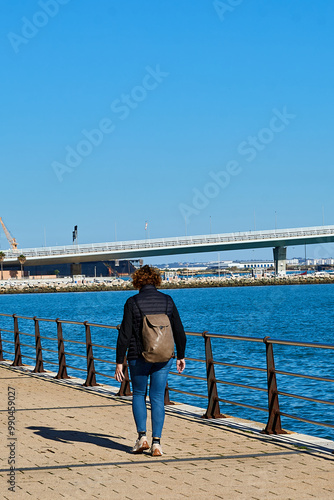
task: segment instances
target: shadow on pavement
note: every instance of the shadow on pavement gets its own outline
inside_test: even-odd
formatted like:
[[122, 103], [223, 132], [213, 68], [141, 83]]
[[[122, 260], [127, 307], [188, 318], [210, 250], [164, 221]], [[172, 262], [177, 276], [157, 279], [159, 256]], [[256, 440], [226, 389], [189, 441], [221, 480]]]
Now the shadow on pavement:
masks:
[[[132, 451], [130, 446], [123, 445], [114, 440], [115, 436], [97, 433], [90, 433], [78, 431], [56, 429], [52, 427], [36, 426], [31, 426], [26, 428], [32, 430], [33, 430], [35, 434], [49, 440], [53, 440], [59, 442], [71, 444], [73, 442], [90, 443], [105, 448], [113, 449], [128, 452]], [[118, 435], [116, 439], [121, 439]]]

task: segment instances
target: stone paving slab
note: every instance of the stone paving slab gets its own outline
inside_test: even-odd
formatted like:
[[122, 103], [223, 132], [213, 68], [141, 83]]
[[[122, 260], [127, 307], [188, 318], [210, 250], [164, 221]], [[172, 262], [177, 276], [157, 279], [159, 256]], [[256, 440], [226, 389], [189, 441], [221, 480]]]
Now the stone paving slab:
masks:
[[[5, 499], [55, 499], [62, 498], [83, 500], [92, 498], [113, 499], [123, 498], [136, 500], [144, 498], [173, 499], [189, 498], [236, 499], [325, 500], [334, 498], [334, 455], [329, 450], [312, 447], [304, 449], [282, 440], [247, 431], [247, 426], [222, 419], [211, 421], [200, 419], [196, 411], [186, 405], [177, 405], [168, 408], [162, 441], [164, 453], [162, 457], [151, 457], [147, 452], [137, 456], [130, 453], [136, 435], [129, 398], [119, 398], [102, 388], [88, 389], [69, 381], [59, 381], [0, 363], [0, 431], [1, 441], [0, 464], [0, 496]], [[13, 439], [8, 434], [7, 421], [8, 386], [15, 388], [15, 461], [15, 493], [8, 490], [8, 461], [10, 449], [7, 445]]]

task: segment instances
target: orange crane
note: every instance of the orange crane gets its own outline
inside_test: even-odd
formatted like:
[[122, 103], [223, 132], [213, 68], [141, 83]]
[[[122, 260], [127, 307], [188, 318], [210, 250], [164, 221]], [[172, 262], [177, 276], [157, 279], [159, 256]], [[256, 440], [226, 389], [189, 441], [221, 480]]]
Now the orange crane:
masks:
[[105, 262], [102, 263], [104, 264], [106, 268], [107, 267], [110, 278], [113, 275], [118, 276], [118, 275], [117, 271], [112, 268], [111, 265]]
[[12, 250], [17, 250], [17, 246], [18, 246], [15, 238], [14, 238], [6, 227], [1, 217], [0, 218], [0, 222], [2, 226], [8, 241]]

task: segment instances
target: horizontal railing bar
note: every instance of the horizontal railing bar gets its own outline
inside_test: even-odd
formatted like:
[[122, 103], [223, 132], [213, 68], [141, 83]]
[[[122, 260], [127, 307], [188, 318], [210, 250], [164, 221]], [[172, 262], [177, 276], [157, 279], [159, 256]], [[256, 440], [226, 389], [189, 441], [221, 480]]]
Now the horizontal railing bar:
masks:
[[198, 332], [186, 332], [185, 331], [186, 335], [193, 336], [202, 337], [203, 335], [202, 333]]
[[92, 343], [92, 346], [96, 347], [101, 348], [112, 350], [116, 350], [116, 348], [115, 347], [107, 346], [100, 345]]
[[[57, 322], [57, 320], [61, 323], [70, 324], [84, 325], [84, 322], [75, 321], [71, 320], [54, 319], [47, 318], [33, 317], [28, 317], [16, 315], [14, 315], [18, 318], [30, 320], [35, 320], [46, 322]], [[13, 315], [8, 315], [11, 316]]]
[[184, 374], [185, 373], [180, 373], [172, 372], [173, 371], [169, 372], [171, 375], [176, 375], [182, 377], [194, 379], [196, 380], [207, 381], [207, 379], [208, 378], [199, 376]]
[[[285, 345], [289, 346], [289, 345], [305, 347], [314, 347], [319, 348], [334, 349], [334, 344], [321, 344], [309, 342], [304, 342], [292, 341], [276, 339], [272, 339], [269, 337], [265, 337], [267, 343], [274, 344]], [[263, 338], [250, 337], [246, 336], [242, 336], [223, 334], [212, 334], [214, 333], [206, 333], [206, 337], [215, 338], [220, 338], [227, 339], [248, 341], [255, 342], [263, 342]]]
[[330, 349], [334, 349], [334, 344], [319, 344], [311, 342], [306, 342], [288, 341], [272, 339], [268, 338], [267, 341], [268, 344], [282, 345], [291, 346], [310, 347], [319, 348]]
[[14, 333], [14, 331], [12, 330], [5, 329], [1, 328], [1, 332], [12, 333]]
[[32, 317], [28, 317], [20, 315], [15, 315], [17, 314], [13, 315], [17, 318], [29, 320], [33, 320], [33, 319]]
[[49, 338], [51, 337], [46, 337], [41, 335], [40, 338], [43, 339], [54, 341], [57, 341], [57, 337]]
[[7, 351], [6, 350], [2, 350], [2, 352], [8, 354], [15, 355], [15, 352]]
[[15, 344], [15, 342], [13, 341], [8, 340], [4, 339], [2, 339], [2, 342], [13, 344]]
[[66, 324], [70, 324], [83, 326], [84, 324], [84, 322], [82, 322], [71, 320], [63, 320], [59, 318], [57, 318], [58, 322], [57, 320], [58, 323]]
[[218, 398], [219, 401], [225, 403], [229, 404], [234, 405], [240, 406], [252, 409], [263, 411], [268, 413], [268, 409], [260, 407], [258, 407], [244, 403], [232, 402], [234, 401], [227, 400], [220, 398]]
[[86, 345], [86, 342], [69, 339], [65, 339], [64, 337], [63, 341], [69, 343], [74, 343], [79, 344]]
[[226, 334], [221, 334], [209, 333], [209, 332], [204, 335], [207, 337], [214, 338], [218, 338], [236, 340], [247, 341], [254, 342], [263, 343], [263, 338], [252, 337]]
[[117, 329], [117, 326], [109, 325], [100, 324], [87, 322], [86, 325], [96, 327], [111, 329]]
[[86, 372], [86, 369], [81, 368], [77, 367], [73, 367], [73, 366], [67, 364], [66, 367], [71, 369], [81, 371]]
[[330, 382], [334, 382], [334, 379], [327, 378], [323, 377], [307, 375], [290, 372], [280, 371], [282, 370], [276, 370], [276, 374], [280, 374], [290, 376], [302, 378], [310, 379], [314, 380]]
[[[267, 370], [265, 368], [255, 367], [245, 365], [241, 365], [229, 363], [226, 363], [217, 361], [213, 361], [215, 365], [219, 365], [237, 368], [253, 370], [257, 371], [266, 372]], [[277, 374], [277, 371], [276, 372]]]
[[[56, 319], [42, 318], [36, 317], [35, 319], [39, 321], [48, 322], [56, 322]], [[29, 318], [33, 320], [35, 318]]]
[[20, 344], [22, 348], [22, 346], [30, 348], [35, 350], [35, 347], [36, 346], [27, 344], [21, 343]]
[[201, 359], [193, 358], [185, 357], [186, 362], [187, 361], [191, 361], [204, 363], [206, 362], [205, 359]]
[[326, 423], [315, 421], [307, 419], [301, 417], [297, 417], [293, 415], [281, 412], [279, 412], [280, 416], [282, 416], [290, 418], [307, 423], [318, 425], [326, 427], [334, 428], [334, 425]]
[[22, 355], [22, 358], [26, 358], [30, 359], [35, 360], [35, 357], [33, 357], [26, 355]]
[[312, 402], [325, 404], [332, 405], [334, 406], [334, 402], [332, 401], [322, 400], [311, 398], [304, 396], [288, 393], [280, 391], [276, 392], [280, 395], [294, 398], [299, 399], [310, 401]]
[[44, 348], [43, 347], [43, 351], [51, 352], [54, 353], [58, 353], [58, 351], [52, 349]]
[[46, 360], [43, 359], [43, 364], [47, 364], [58, 365], [58, 363], [56, 362], [54, 362]]
[[256, 390], [264, 392], [268, 392], [266, 388], [261, 388], [253, 386], [242, 384], [226, 381], [224, 381], [216, 379], [216, 382], [219, 383], [227, 385], [239, 387], [249, 389]]
[[168, 387], [169, 391], [175, 392], [183, 394], [197, 397], [201, 398], [208, 399], [207, 396], [189, 392], [180, 390], [179, 389], [175, 389], [170, 387]]
[[64, 352], [65, 355], [78, 357], [83, 358], [87, 359], [86, 358], [86, 355], [82, 355], [75, 353]]
[[97, 361], [110, 364], [116, 364], [116, 363], [112, 361], [99, 358], [95, 357], [94, 356], [94, 361]]
[[110, 375], [104, 374], [100, 372], [95, 371], [95, 374], [98, 375], [109, 378], [113, 378], [112, 379], [115, 377]]
[[35, 335], [33, 334], [20, 331], [18, 333], [21, 335], [27, 335], [25, 336], [35, 337]]

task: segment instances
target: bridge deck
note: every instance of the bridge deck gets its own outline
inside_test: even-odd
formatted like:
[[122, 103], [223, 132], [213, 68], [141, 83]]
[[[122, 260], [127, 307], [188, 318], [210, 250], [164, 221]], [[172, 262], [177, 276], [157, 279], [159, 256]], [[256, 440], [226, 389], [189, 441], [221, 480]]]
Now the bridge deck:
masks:
[[15, 491], [20, 499], [69, 498], [73, 499], [112, 498], [142, 499], [152, 497], [162, 499], [200, 498], [249, 499], [334, 499], [334, 456], [311, 447], [307, 449], [254, 432], [246, 432], [241, 425], [229, 425], [224, 421], [204, 421], [183, 405], [168, 408], [162, 443], [165, 453], [162, 458], [153, 458], [149, 454], [132, 455], [129, 450], [135, 439], [135, 434], [130, 401], [106, 393], [103, 388], [86, 389], [70, 381], [58, 381], [0, 363], [1, 420], [4, 424], [0, 426], [1, 444], [0, 479], [2, 498], [12, 498], [7, 481], [9, 448], [4, 444], [9, 442], [7, 426], [8, 386], [15, 388], [16, 422], [15, 441], [16, 464]]
[[142, 258], [152, 256], [173, 255], [193, 253], [276, 247], [312, 244], [320, 244], [334, 242], [334, 226], [321, 226], [315, 227], [255, 231], [191, 236], [104, 243], [25, 249], [6, 252], [5, 263], [17, 263], [17, 258], [20, 253], [24, 254], [27, 260], [26, 265], [34, 265], [64, 263], [74, 263], [89, 262], [102, 259], [107, 260]]

